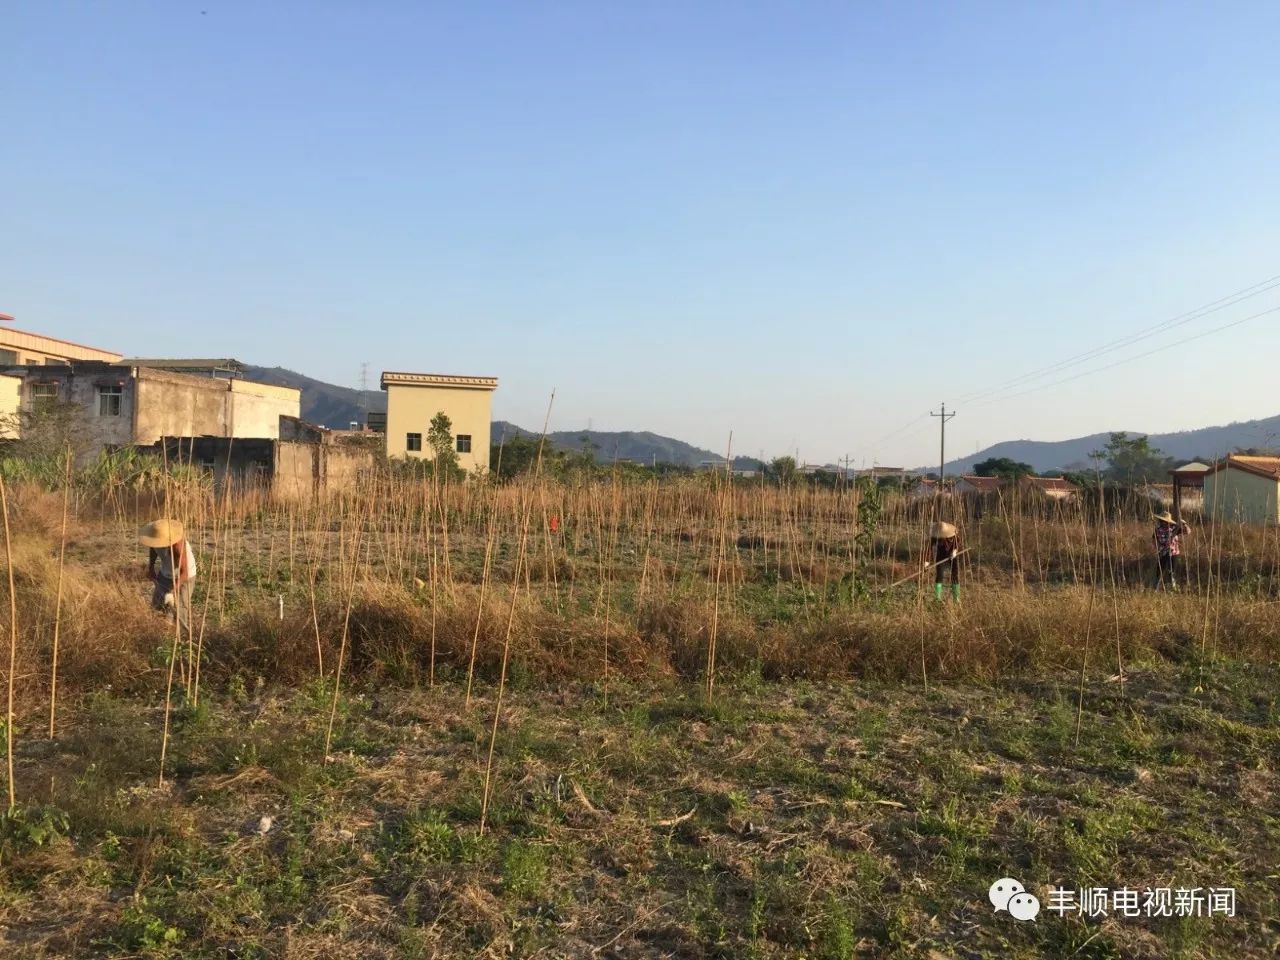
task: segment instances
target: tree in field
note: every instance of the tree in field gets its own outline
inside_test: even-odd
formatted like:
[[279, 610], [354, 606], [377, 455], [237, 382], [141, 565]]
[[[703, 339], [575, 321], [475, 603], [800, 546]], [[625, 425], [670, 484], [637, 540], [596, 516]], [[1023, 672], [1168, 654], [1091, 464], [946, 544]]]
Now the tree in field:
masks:
[[1107, 467], [1104, 473], [1107, 479], [1121, 483], [1129, 484], [1164, 481], [1172, 462], [1157, 448], [1152, 447], [1147, 436], [1130, 436], [1124, 432], [1111, 433], [1108, 443], [1102, 450], [1091, 453], [1091, 458], [1107, 462]]
[[793, 483], [797, 475], [798, 470], [796, 460], [790, 456], [782, 456], [770, 461], [769, 472], [780, 484], [785, 486]]
[[13, 452], [29, 460], [46, 459], [59, 469], [69, 446], [77, 455], [82, 454], [92, 446], [83, 411], [79, 404], [63, 400], [43, 401], [16, 414], [2, 417], [5, 433], [20, 438], [12, 444]]
[[580, 449], [569, 458], [568, 466], [572, 471], [582, 474], [589, 475], [594, 472], [597, 464], [597, 453], [599, 449], [599, 444], [593, 441], [588, 434], [583, 434], [579, 439]]
[[439, 411], [431, 420], [426, 440], [434, 455], [433, 460], [435, 468], [440, 475], [449, 476], [459, 473], [458, 459], [454, 444], [451, 420], [443, 411]]
[[495, 476], [504, 480], [532, 471], [538, 454], [539, 440], [516, 433], [492, 445], [490, 460]]
[[1036, 471], [1028, 464], [1004, 457], [998, 458], [993, 457], [974, 465], [974, 471], [977, 476], [992, 477], [998, 477], [1008, 480], [1016, 480], [1023, 476], [1034, 475]]

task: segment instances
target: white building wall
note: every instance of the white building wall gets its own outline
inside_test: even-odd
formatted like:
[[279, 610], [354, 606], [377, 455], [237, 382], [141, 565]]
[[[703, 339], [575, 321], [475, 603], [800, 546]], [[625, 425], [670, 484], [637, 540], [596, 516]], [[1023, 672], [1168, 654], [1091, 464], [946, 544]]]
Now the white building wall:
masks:
[[1234, 467], [1229, 467], [1206, 475], [1204, 490], [1204, 508], [1207, 514], [1217, 520], [1261, 524], [1277, 524], [1278, 496], [1280, 492], [1280, 482]]
[[300, 417], [300, 391], [295, 388], [284, 387], [243, 380], [234, 379], [225, 382], [229, 383], [230, 420], [228, 426], [231, 437], [279, 439], [279, 420], [280, 416]]

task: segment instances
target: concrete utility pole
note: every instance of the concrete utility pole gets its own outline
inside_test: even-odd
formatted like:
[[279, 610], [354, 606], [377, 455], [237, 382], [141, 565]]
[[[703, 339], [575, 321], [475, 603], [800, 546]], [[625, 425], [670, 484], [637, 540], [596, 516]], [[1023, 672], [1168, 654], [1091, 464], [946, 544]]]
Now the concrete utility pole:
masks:
[[941, 413], [935, 413], [931, 412], [929, 416], [940, 418], [941, 435], [940, 456], [939, 485], [939, 493], [942, 488], [942, 483], [945, 478], [945, 427], [948, 420], [956, 416], [955, 412], [948, 413], [945, 409], [945, 402], [941, 404]]

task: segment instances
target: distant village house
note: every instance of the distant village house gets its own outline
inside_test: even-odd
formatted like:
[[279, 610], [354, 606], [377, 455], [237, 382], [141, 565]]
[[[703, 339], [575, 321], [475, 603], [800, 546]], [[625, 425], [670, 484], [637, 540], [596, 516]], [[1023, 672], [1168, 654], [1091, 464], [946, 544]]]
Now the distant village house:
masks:
[[1206, 513], [1214, 520], [1276, 525], [1280, 520], [1280, 457], [1235, 455], [1230, 455], [1205, 471], [1203, 483], [1203, 502]]
[[386, 431], [386, 454], [391, 459], [431, 459], [433, 455], [428, 439], [432, 419], [441, 411], [450, 419], [452, 433], [451, 442], [461, 468], [469, 472], [488, 472], [490, 465], [492, 395], [498, 384], [496, 377], [460, 376], [405, 372], [382, 372], [381, 387], [387, 392]]
[[[81, 361], [112, 363], [121, 360], [121, 354], [13, 328], [4, 324], [12, 323], [13, 317], [0, 313], [0, 370], [22, 366], [41, 366]], [[23, 398], [23, 377], [13, 373], [2, 373], [0, 377], [0, 439], [16, 439]]]
[[58, 365], [9, 367], [7, 376], [20, 381], [19, 410], [29, 420], [60, 406], [78, 411], [75, 438], [78, 459], [83, 463], [104, 451], [131, 445], [152, 445], [164, 437], [222, 437], [278, 439], [280, 416], [300, 416], [300, 391], [296, 388], [278, 386], [240, 379], [225, 379], [122, 363], [72, 361]]
[[1040, 497], [1052, 502], [1063, 503], [1071, 502], [1077, 498], [1081, 488], [1062, 477], [1021, 476], [1018, 480], [1018, 489], [1020, 493], [1034, 497]]
[[1004, 478], [993, 476], [965, 475], [956, 480], [955, 489], [956, 494], [997, 494], [1005, 484]]

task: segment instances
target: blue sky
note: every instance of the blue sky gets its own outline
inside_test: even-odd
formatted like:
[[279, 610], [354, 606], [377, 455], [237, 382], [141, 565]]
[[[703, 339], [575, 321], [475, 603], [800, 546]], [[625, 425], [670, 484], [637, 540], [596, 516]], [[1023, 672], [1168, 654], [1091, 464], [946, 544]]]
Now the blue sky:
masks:
[[[956, 400], [1085, 351], [1280, 273], [1280, 72], [1274, 68], [1277, 4], [539, 3], [500, 4], [167, 2], [7, 4], [0, 13], [6, 53], [0, 91], [7, 140], [0, 156], [0, 304], [21, 327], [137, 354], [233, 356], [355, 386], [362, 360], [381, 368], [499, 375], [494, 415], [536, 428], [555, 388], [555, 428], [649, 429], [722, 450], [732, 430], [737, 452], [914, 465], [936, 460], [936, 423], [918, 419], [945, 399], [961, 409], [948, 432], [957, 455], [1009, 438], [1055, 439], [1110, 429], [1173, 430], [1274, 414], [1280, 312], [1061, 386], [966, 405]], [[1082, 372], [1280, 304], [1280, 289], [1066, 371]]]

